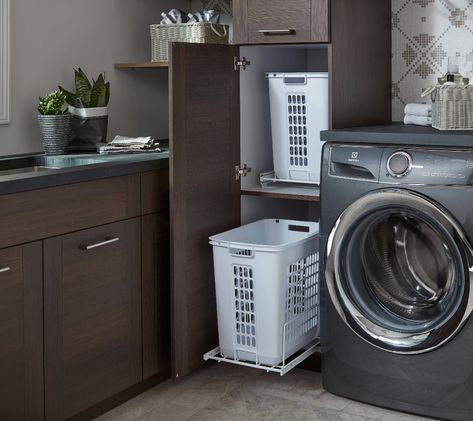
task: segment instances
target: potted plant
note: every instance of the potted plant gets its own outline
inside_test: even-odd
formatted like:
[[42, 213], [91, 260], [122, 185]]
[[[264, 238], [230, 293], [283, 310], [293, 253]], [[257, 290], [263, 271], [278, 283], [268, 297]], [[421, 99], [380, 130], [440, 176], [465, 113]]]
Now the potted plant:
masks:
[[66, 101], [69, 105], [69, 111], [72, 116], [72, 138], [69, 148], [71, 150], [95, 150], [97, 143], [106, 143], [108, 123], [108, 107], [110, 96], [110, 83], [105, 81], [105, 76], [102, 72], [97, 79], [91, 82], [81, 68], [74, 69], [75, 79], [75, 93], [68, 91], [62, 87], [59, 87], [60, 91], [65, 95]]
[[55, 91], [44, 97], [39, 97], [38, 113], [39, 111], [38, 119], [42, 135], [44, 152], [48, 155], [58, 155], [67, 153], [70, 140], [71, 128], [71, 116], [68, 112], [67, 108], [64, 108], [65, 100], [65, 95], [59, 91]]

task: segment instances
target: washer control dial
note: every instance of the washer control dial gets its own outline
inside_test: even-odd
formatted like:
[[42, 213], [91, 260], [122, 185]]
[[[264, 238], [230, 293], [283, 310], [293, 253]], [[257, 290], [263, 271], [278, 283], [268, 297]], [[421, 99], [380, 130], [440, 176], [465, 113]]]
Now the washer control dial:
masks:
[[398, 178], [402, 177], [406, 175], [411, 171], [412, 167], [412, 158], [410, 154], [403, 151], [393, 153], [388, 159], [387, 164], [387, 169], [389, 174], [393, 177]]

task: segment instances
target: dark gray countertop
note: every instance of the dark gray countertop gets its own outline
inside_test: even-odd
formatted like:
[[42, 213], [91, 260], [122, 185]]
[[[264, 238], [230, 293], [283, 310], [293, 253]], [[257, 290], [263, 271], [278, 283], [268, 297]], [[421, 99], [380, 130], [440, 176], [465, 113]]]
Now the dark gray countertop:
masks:
[[392, 123], [387, 125], [363, 127], [325, 131], [321, 133], [321, 140], [325, 141], [349, 143], [374, 144], [390, 144], [420, 146], [431, 146], [450, 147], [473, 148], [473, 131], [442, 131], [428, 127], [405, 125], [401, 123]]
[[[48, 169], [37, 172], [21, 173], [23, 174], [0, 175], [0, 195], [9, 194], [88, 181], [112, 177], [121, 176], [142, 172], [150, 171], [169, 167], [169, 154], [167, 151], [160, 153], [151, 153], [120, 155], [76, 154], [67, 155], [68, 158], [97, 158], [104, 162], [95, 163], [87, 165], [78, 165], [57, 169]], [[0, 167], [3, 160], [11, 160], [11, 157], [0, 158]]]

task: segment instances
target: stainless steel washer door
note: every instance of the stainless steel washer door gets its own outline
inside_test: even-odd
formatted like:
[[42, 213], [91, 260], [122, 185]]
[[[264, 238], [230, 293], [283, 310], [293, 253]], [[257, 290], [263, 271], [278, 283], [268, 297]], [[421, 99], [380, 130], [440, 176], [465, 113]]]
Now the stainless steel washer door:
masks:
[[385, 189], [368, 194], [353, 204], [341, 215], [328, 238], [326, 260], [326, 280], [329, 293], [335, 308], [348, 326], [358, 335], [375, 346], [391, 352], [411, 354], [427, 352], [440, 346], [452, 338], [463, 325], [473, 310], [473, 251], [459, 224], [442, 208], [420, 195], [406, 190]]

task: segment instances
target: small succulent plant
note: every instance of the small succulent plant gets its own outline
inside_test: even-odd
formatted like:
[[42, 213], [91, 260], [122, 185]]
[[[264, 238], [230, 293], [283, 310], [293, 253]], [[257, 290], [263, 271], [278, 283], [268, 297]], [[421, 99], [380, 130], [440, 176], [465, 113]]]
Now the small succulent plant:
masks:
[[38, 112], [42, 115], [63, 115], [68, 113], [67, 109], [64, 109], [64, 105], [66, 100], [66, 97], [61, 91], [57, 90], [44, 97], [39, 97]]
[[79, 108], [87, 108], [104, 107], [108, 106], [110, 95], [110, 82], [105, 82], [105, 77], [104, 73], [101, 73], [98, 78], [91, 83], [86, 75], [81, 68], [77, 69], [74, 69], [75, 79], [75, 93], [68, 91], [60, 86], [59, 90], [65, 95], [66, 101], [69, 105]]

